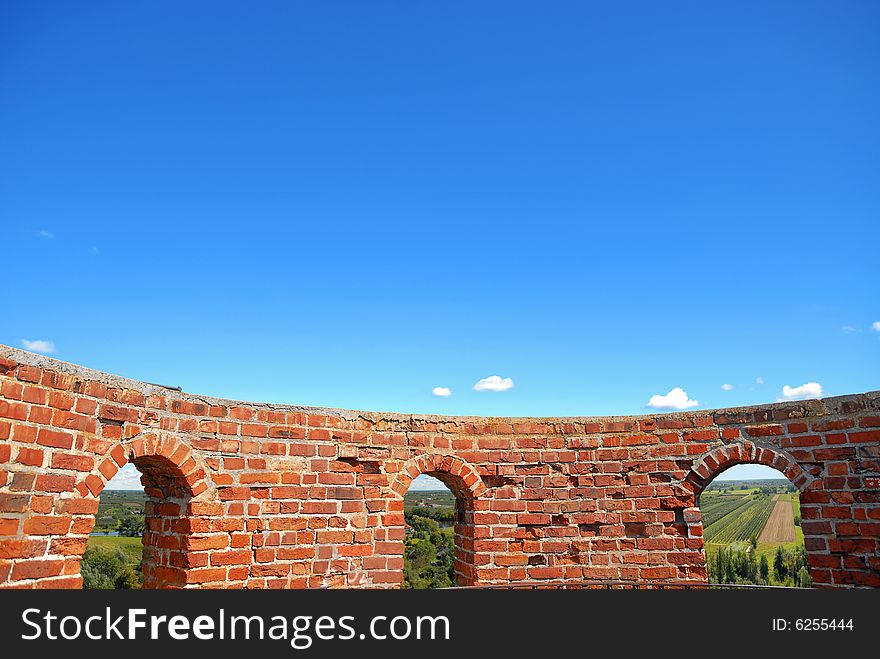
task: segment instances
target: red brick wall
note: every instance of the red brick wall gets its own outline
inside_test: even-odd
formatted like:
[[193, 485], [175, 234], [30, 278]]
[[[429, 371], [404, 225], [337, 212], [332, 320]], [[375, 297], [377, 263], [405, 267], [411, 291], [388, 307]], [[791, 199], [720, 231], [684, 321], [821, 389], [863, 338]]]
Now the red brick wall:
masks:
[[144, 554], [147, 587], [396, 587], [402, 582], [404, 525], [402, 497], [414, 477], [427, 472], [443, 480], [457, 496], [456, 571], [462, 585], [533, 581], [625, 580], [636, 583], [706, 580], [698, 496], [709, 480], [732, 464], [755, 461], [781, 469], [801, 491], [801, 513], [813, 580], [820, 586], [880, 585], [880, 392], [758, 407], [638, 417], [513, 419], [403, 415], [252, 404], [198, 397], [108, 375], [0, 345], [0, 587], [80, 587], [79, 564], [104, 485], [129, 460], [141, 470], [149, 499]]

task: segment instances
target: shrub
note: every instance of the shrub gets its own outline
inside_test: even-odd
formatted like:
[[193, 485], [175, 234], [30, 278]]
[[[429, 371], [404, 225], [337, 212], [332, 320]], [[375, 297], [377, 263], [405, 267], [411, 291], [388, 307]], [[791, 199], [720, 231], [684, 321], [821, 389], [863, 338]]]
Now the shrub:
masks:
[[87, 547], [81, 563], [81, 571], [84, 589], [133, 589], [142, 587], [142, 575], [139, 570], [129, 565], [125, 554], [122, 550], [113, 551], [108, 549], [93, 547]]

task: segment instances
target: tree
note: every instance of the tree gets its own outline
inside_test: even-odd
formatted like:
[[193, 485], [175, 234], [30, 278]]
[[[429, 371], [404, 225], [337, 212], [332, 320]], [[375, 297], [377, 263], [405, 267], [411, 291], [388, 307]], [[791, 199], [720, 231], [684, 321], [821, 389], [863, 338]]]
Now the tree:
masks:
[[442, 524], [447, 525], [451, 525], [454, 521], [454, 517], [455, 511], [451, 508], [429, 508], [422, 506], [416, 506], [414, 507], [405, 509], [404, 516], [407, 523], [412, 525], [414, 517], [421, 517], [433, 519]]
[[769, 583], [769, 563], [767, 558], [765, 554], [762, 554], [760, 558], [759, 567], [759, 573], [761, 581], [766, 584]]
[[785, 582], [787, 575], [787, 571], [784, 553], [781, 546], [778, 546], [774, 558], [774, 563], [773, 567], [776, 580], [781, 583]]
[[746, 582], [751, 583], [756, 583], [758, 575], [758, 567], [756, 555], [756, 545], [754, 545], [747, 555], [747, 573], [745, 577]]
[[124, 569], [125, 563], [116, 552], [91, 547], [87, 547], [81, 563], [81, 572], [83, 579], [83, 588], [88, 589], [114, 589], [116, 580]]
[[112, 551], [108, 549], [93, 547], [87, 547], [81, 563], [81, 571], [84, 589], [129, 589], [140, 588], [142, 584], [142, 576], [137, 568], [133, 567], [128, 564], [126, 555], [122, 550]]
[[722, 576], [720, 552], [715, 552], [707, 562], [708, 572], [708, 579], [710, 583], [722, 583]]
[[114, 589], [138, 589], [142, 587], [142, 575], [135, 570], [130, 566], [125, 566], [120, 574], [114, 582]]
[[117, 530], [121, 536], [134, 537], [138, 537], [143, 535], [145, 523], [144, 518], [134, 515], [127, 515], [120, 520]]
[[454, 546], [451, 529], [441, 529], [437, 521], [426, 517], [413, 516], [410, 530], [407, 535], [405, 545], [404, 587], [416, 589], [441, 588], [453, 585], [455, 580], [454, 567]]
[[727, 555], [726, 562], [725, 583], [737, 583], [737, 565], [734, 554], [731, 550], [726, 550]]
[[806, 566], [802, 566], [797, 574], [796, 582], [799, 587], [804, 588], [812, 588], [812, 581], [809, 572], [808, 568]]

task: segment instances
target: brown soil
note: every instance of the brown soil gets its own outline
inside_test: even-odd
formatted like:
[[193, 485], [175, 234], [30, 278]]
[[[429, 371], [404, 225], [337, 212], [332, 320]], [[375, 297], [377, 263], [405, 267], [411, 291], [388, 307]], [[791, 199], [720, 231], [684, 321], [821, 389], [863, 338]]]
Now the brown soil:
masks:
[[796, 537], [792, 506], [791, 502], [788, 498], [782, 499], [777, 498], [775, 506], [758, 539], [759, 544], [774, 544], [794, 542]]

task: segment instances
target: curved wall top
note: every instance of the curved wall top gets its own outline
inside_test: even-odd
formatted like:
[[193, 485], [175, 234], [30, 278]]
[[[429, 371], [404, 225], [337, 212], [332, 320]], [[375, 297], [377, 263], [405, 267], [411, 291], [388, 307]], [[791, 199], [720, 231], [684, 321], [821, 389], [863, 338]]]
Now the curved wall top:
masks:
[[432, 473], [446, 481], [463, 503], [456, 527], [456, 575], [461, 584], [609, 579], [636, 583], [705, 581], [705, 559], [697, 497], [708, 481], [734, 463], [755, 462], [777, 467], [801, 490], [803, 526], [814, 582], [824, 586], [880, 585], [880, 392], [757, 406], [634, 416], [541, 418], [489, 418], [387, 413], [243, 402], [198, 396], [110, 375], [0, 345], [0, 587], [79, 586], [79, 562], [104, 484], [128, 460], [141, 469], [150, 500], [144, 567], [152, 585], [190, 587], [389, 587], [401, 582], [404, 528], [401, 494], [418, 473]]
[[770, 410], [785, 410], [788, 417], [832, 415], [839, 412], [841, 403], [862, 400], [875, 406], [880, 398], [880, 390], [832, 397], [712, 409], [630, 415], [569, 416], [547, 417], [488, 417], [352, 410], [343, 408], [298, 405], [230, 399], [200, 395], [157, 384], [140, 381], [104, 372], [12, 347], [0, 344], [0, 358], [20, 364], [69, 375], [81, 380], [104, 384], [108, 387], [139, 392], [146, 396], [160, 396], [171, 400], [220, 406], [298, 412], [309, 414], [333, 416], [349, 420], [364, 419], [381, 419], [415, 423], [445, 421], [456, 423], [478, 422], [483, 423], [545, 422], [549, 423], [622, 422], [664, 418], [733, 417]]

